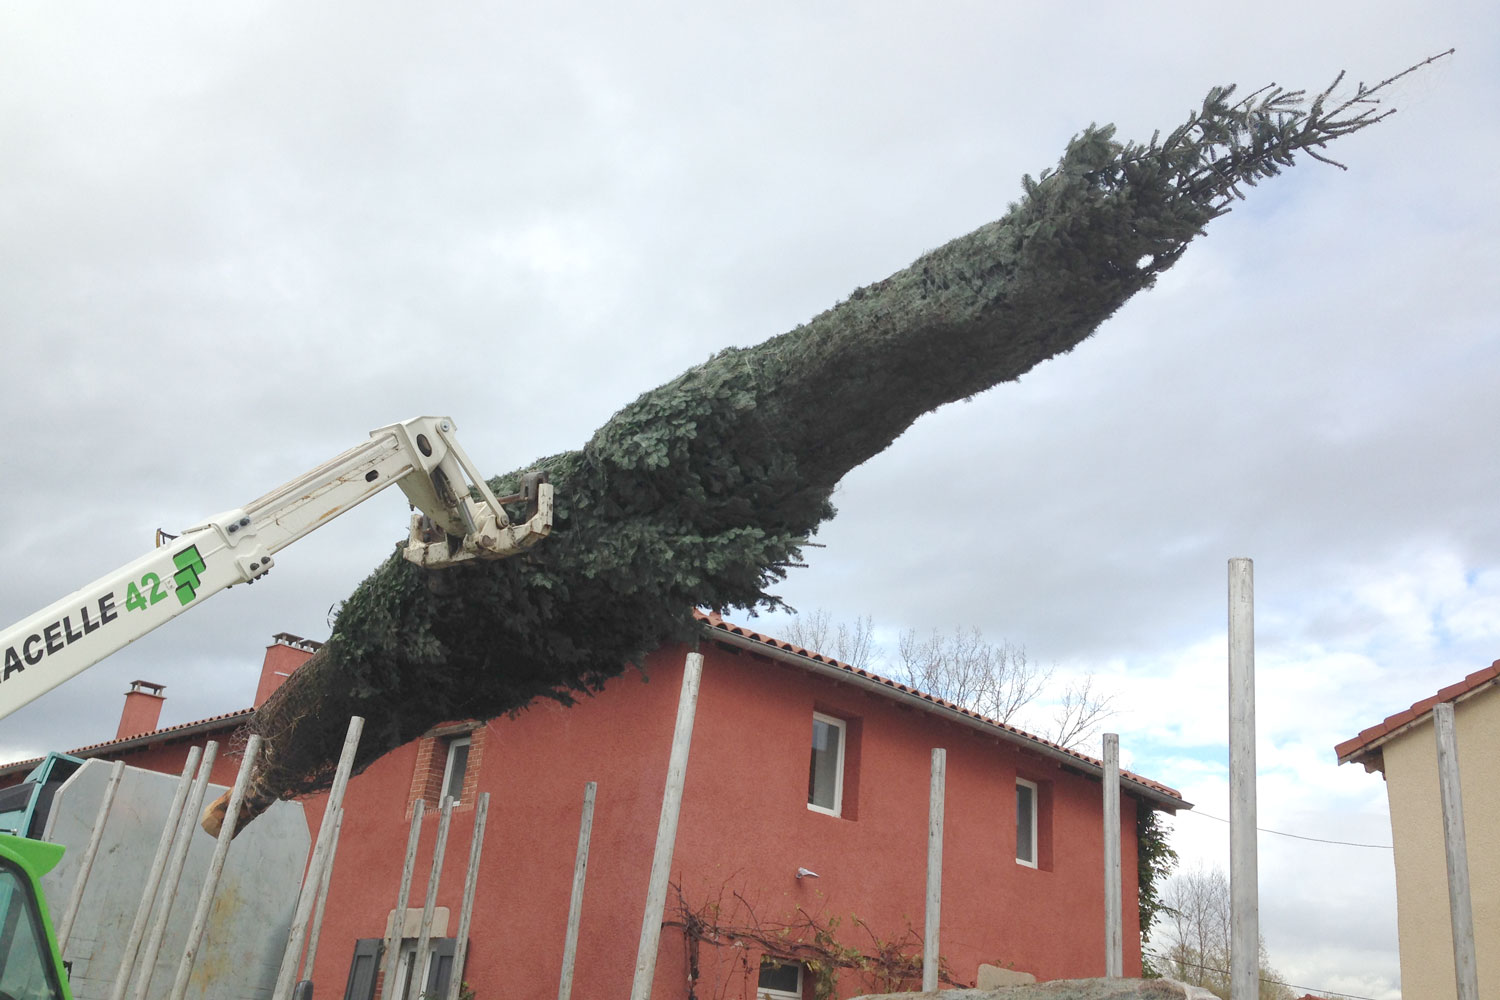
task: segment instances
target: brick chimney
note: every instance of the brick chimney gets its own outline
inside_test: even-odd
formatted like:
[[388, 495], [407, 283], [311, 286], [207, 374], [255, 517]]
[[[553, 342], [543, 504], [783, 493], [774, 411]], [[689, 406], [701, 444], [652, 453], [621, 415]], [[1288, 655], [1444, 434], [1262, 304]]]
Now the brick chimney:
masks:
[[278, 633], [273, 637], [274, 643], [267, 647], [253, 707], [259, 708], [278, 687], [320, 647], [321, 643], [287, 633]]
[[164, 685], [139, 680], [131, 681], [131, 689], [125, 693], [125, 703], [115, 739], [122, 739], [155, 731], [158, 726], [164, 695]]

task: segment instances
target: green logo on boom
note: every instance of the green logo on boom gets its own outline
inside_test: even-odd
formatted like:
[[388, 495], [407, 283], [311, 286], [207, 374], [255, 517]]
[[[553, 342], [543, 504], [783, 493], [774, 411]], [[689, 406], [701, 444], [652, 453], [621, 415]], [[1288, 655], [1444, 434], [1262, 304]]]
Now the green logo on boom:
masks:
[[185, 606], [194, 599], [196, 590], [200, 583], [200, 575], [206, 568], [204, 563], [195, 545], [193, 545], [174, 556], [174, 563], [178, 570], [173, 577], [179, 602]]

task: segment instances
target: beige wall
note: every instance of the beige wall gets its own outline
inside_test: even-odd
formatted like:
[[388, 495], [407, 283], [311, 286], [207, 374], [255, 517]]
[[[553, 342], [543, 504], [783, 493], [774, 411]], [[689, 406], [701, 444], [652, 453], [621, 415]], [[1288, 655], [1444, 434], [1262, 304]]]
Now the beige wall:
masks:
[[[1383, 749], [1395, 853], [1402, 994], [1410, 1000], [1448, 1000], [1456, 996], [1444, 845], [1437, 775], [1435, 734], [1430, 713], [1416, 726], [1388, 742]], [[1480, 995], [1500, 997], [1500, 686], [1492, 685], [1456, 705], [1455, 713], [1475, 926]]]

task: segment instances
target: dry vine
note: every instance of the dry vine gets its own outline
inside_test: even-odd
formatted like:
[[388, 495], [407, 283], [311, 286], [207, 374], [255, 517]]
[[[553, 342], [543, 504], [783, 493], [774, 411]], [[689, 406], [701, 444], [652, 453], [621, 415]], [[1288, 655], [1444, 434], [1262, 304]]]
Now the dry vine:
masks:
[[[742, 891], [721, 887], [718, 897], [694, 906], [688, 902], [679, 883], [672, 883], [676, 908], [662, 926], [680, 929], [684, 937], [688, 1000], [725, 1000], [733, 980], [753, 992], [762, 958], [803, 965], [812, 979], [814, 1000], [834, 1000], [841, 972], [857, 975], [863, 993], [885, 993], [920, 988], [923, 973], [922, 940], [908, 921], [900, 937], [882, 938], [865, 920], [852, 915], [846, 919], [809, 912], [799, 905], [786, 919], [764, 920]], [[715, 992], [706, 997], [699, 991], [704, 988], [703, 948], [728, 949], [730, 967], [739, 971], [706, 985]], [[939, 981], [955, 987], [973, 986], [958, 980], [940, 955]], [[840, 927], [859, 938], [856, 944], [845, 943], [839, 936]], [[741, 997], [754, 996], [742, 989]]]

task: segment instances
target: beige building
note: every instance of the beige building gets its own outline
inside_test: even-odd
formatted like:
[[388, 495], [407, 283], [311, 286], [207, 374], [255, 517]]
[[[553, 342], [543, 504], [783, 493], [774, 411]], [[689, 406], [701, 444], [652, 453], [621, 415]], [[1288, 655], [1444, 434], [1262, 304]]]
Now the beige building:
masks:
[[1500, 996], [1500, 660], [1387, 719], [1336, 747], [1339, 763], [1359, 762], [1369, 771], [1382, 771], [1387, 784], [1395, 858], [1402, 993], [1413, 1000], [1446, 1000], [1457, 996], [1432, 708], [1443, 701], [1454, 705], [1476, 942], [1477, 976], [1481, 996]]

